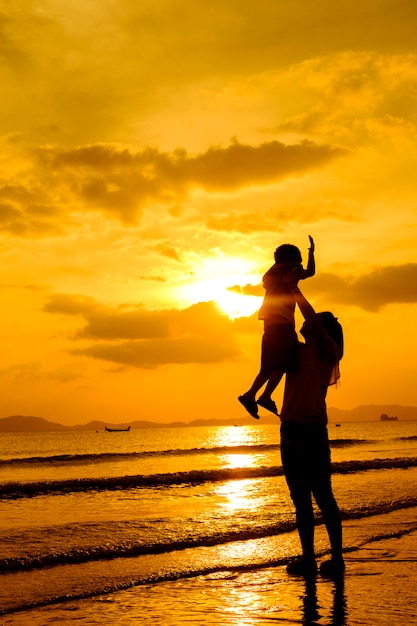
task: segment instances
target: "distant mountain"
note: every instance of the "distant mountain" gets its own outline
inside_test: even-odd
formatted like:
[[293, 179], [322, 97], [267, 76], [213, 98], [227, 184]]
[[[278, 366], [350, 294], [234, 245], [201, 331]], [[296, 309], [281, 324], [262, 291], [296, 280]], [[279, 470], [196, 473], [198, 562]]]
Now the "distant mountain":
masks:
[[392, 405], [374, 405], [372, 404], [359, 406], [351, 410], [347, 411], [335, 408], [329, 408], [328, 411], [329, 421], [334, 422], [351, 421], [349, 422], [362, 421], [379, 421], [381, 414], [385, 414], [397, 416], [399, 420], [417, 420], [417, 407], [412, 406]]
[[[67, 426], [56, 422], [49, 421], [41, 417], [17, 415], [0, 418], [0, 432], [45, 432], [74, 431], [104, 431], [105, 426], [112, 428], [125, 428], [129, 426], [133, 429], [179, 427], [257, 424], [255, 423], [276, 424], [280, 422], [275, 416], [267, 414], [261, 414], [261, 421], [257, 422], [248, 416], [242, 416], [240, 420], [220, 419], [198, 419], [188, 422], [159, 423], [143, 420], [120, 423], [113, 423], [94, 420], [82, 425]], [[346, 422], [379, 421], [381, 414], [396, 415], [400, 421], [417, 420], [417, 407], [396, 405], [363, 405], [349, 411], [330, 407], [328, 410], [329, 422]]]
[[72, 430], [72, 427], [61, 425], [63, 424], [48, 421], [41, 417], [16, 415], [0, 419], [0, 432], [29, 432], [34, 431], [38, 432], [47, 431], [65, 431]]
[[[143, 420], [139, 420], [123, 423], [112, 423], [95, 420], [87, 423], [71, 426], [62, 425], [61, 423], [52, 422], [40, 417], [30, 416], [15, 415], [0, 419], [0, 432], [41, 432], [84, 431], [104, 431], [106, 426], [110, 428], [123, 429], [130, 426], [131, 430], [135, 429], [154, 428], [201, 426], [226, 425], [233, 425], [237, 421], [212, 419], [204, 420], [199, 419], [187, 423], [178, 421], [169, 423], [159, 423]], [[238, 423], [254, 423], [253, 418], [245, 418]]]

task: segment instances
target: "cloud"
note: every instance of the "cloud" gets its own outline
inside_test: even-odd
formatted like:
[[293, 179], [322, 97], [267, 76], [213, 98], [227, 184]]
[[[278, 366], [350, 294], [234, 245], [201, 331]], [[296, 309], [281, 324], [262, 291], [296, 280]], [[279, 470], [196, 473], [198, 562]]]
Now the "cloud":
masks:
[[[209, 3], [200, 0], [179, 4], [170, 0], [161, 0], [157, 3], [120, 2], [112, 9], [112, 18], [126, 29], [130, 37], [131, 52], [135, 58], [139, 52], [146, 54], [153, 67], [158, 67], [158, 77], [165, 85], [169, 80], [177, 84], [183, 80], [196, 80], [210, 76], [240, 75], [245, 72], [261, 71], [295, 62], [301, 58], [344, 49], [372, 49], [376, 47], [391, 50], [415, 47], [414, 26], [417, 8], [407, 0], [386, 0], [376, 7], [372, 3], [354, 4], [348, 0], [335, 3], [329, 0], [316, 4], [302, 0], [286, 3], [261, 0], [257, 3], [215, 0]], [[387, 37], [387, 22], [389, 26], [389, 37]]]
[[65, 150], [48, 147], [40, 148], [35, 151], [37, 166], [41, 171], [46, 185], [61, 189], [61, 194], [71, 193], [73, 203], [78, 202], [85, 209], [100, 210], [128, 224], [136, 223], [144, 206], [163, 204], [168, 207], [186, 197], [191, 188], [199, 188], [211, 192], [232, 192], [246, 187], [272, 184], [289, 177], [302, 175], [311, 170], [321, 168], [334, 159], [348, 153], [343, 149], [329, 145], [319, 145], [309, 141], [289, 145], [276, 141], [267, 142], [257, 145], [243, 144], [236, 141], [226, 147], [214, 146], [199, 154], [191, 154], [181, 147], [169, 153], [148, 147], [136, 153], [113, 145], [94, 145]]
[[178, 309], [155, 311], [150, 311], [143, 309], [124, 310], [111, 308], [102, 305], [92, 298], [83, 295], [61, 294], [54, 294], [44, 306], [44, 311], [49, 313], [71, 315], [80, 315], [86, 320], [86, 325], [78, 336], [99, 339], [120, 339], [173, 338], [192, 333], [205, 335], [208, 328], [215, 326], [217, 336], [228, 333], [231, 322], [228, 317], [221, 313], [213, 302], [201, 302], [183, 310]]
[[211, 191], [229, 191], [253, 185], [261, 185], [276, 182], [287, 177], [300, 175], [309, 170], [319, 168], [335, 158], [348, 153], [343, 149], [327, 145], [321, 146], [309, 141], [305, 141], [294, 145], [287, 145], [277, 141], [266, 142], [256, 146], [244, 145], [236, 141], [226, 148], [212, 147], [203, 154], [188, 158], [185, 152], [180, 168], [190, 183]]
[[[366, 274], [358, 277], [344, 276], [331, 273], [317, 273], [309, 283], [309, 293], [319, 297], [321, 302], [337, 303], [347, 305], [356, 306], [370, 312], [378, 312], [381, 308], [390, 304], [396, 304], [417, 303], [417, 264], [412, 263], [395, 266], [389, 266], [377, 268]], [[228, 288], [232, 292], [250, 296], [263, 296], [265, 292], [261, 284], [255, 285], [248, 284], [243, 286], [235, 285]]]
[[29, 362], [16, 364], [0, 369], [0, 375], [9, 379], [11, 383], [17, 385], [38, 383], [45, 379], [67, 383], [82, 378], [83, 374], [79, 367], [69, 364], [52, 367], [46, 367], [44, 362], [36, 362]]
[[263, 286], [259, 283], [258, 285], [254, 285], [248, 284], [243, 286], [237, 285], [232, 286], [228, 287], [228, 290], [234, 293], [237, 293], [241, 295], [254, 296], [263, 296], [265, 292]]
[[161, 255], [167, 258], [172, 259], [176, 261], [180, 261], [181, 260], [179, 255], [176, 249], [171, 246], [164, 244], [159, 245], [154, 247], [155, 251], [159, 252]]
[[218, 343], [210, 337], [191, 337], [174, 338], [169, 340], [158, 339], [139, 341], [125, 341], [115, 344], [99, 344], [83, 349], [71, 351], [72, 353], [145, 369], [153, 368], [162, 364], [217, 363], [238, 356], [239, 350], [230, 342]]
[[64, 216], [61, 208], [54, 204], [52, 200], [40, 184], [30, 185], [31, 184], [13, 183], [0, 186], [0, 231], [8, 232], [13, 235], [21, 237], [37, 237], [63, 234], [63, 227], [65, 223], [69, 224], [69, 219]]
[[[342, 222], [360, 222], [360, 217], [354, 214], [351, 206], [341, 198], [330, 200], [322, 196], [318, 200], [314, 197], [309, 197], [307, 202], [293, 196], [287, 198], [284, 192], [272, 200], [269, 198], [265, 200], [257, 198], [255, 202], [262, 207], [262, 212], [253, 210], [254, 197], [250, 198], [245, 204], [241, 201], [236, 207], [236, 201], [230, 202], [231, 206], [223, 205], [218, 209], [214, 208], [208, 213], [204, 215], [205, 224], [210, 231], [227, 232], [236, 232], [246, 235], [265, 232], [269, 233], [278, 232], [284, 237], [289, 224], [311, 224], [326, 220], [336, 220]], [[248, 203], [253, 202], [249, 207]]]
[[354, 305], [371, 312], [376, 312], [384, 306], [391, 304], [417, 303], [417, 264], [412, 263], [402, 265], [377, 268], [365, 275], [357, 277], [343, 277], [332, 274], [318, 274], [314, 279], [314, 291], [329, 300], [343, 304]]
[[138, 280], [159, 283], [165, 283], [167, 282], [167, 278], [162, 276], [152, 275], [140, 275], [142, 276], [138, 276]]
[[307, 102], [314, 102], [305, 107], [303, 111], [289, 117], [280, 125], [279, 129], [298, 132], [305, 136], [332, 137], [334, 141], [352, 145], [374, 143], [382, 140], [395, 138], [399, 135], [415, 140], [417, 119], [415, 104], [415, 92], [417, 84], [416, 55], [411, 53], [392, 55], [384, 55], [378, 51], [347, 51], [304, 61], [288, 70], [287, 77], [292, 85], [295, 80], [303, 82], [304, 90], [303, 95]]
[[54, 294], [46, 304], [44, 305], [43, 310], [49, 313], [56, 314], [87, 316], [94, 313], [96, 310], [101, 308], [101, 305], [97, 303], [95, 299], [89, 296], [68, 294]]
[[56, 140], [55, 128], [62, 128], [62, 140], [72, 144], [136, 136], [146, 133], [147, 115], [178, 105], [190, 86], [198, 88], [209, 83], [219, 88], [244, 76], [280, 71], [284, 67], [315, 57], [333, 54], [341, 50], [382, 50], [389, 53], [414, 49], [416, 9], [410, 0], [387, 0], [371, 8], [369, 3], [354, 5], [346, 0], [336, 3], [327, 0], [318, 5], [302, 0], [286, 3], [263, 0], [255, 4], [215, 0], [209, 3], [202, 0], [181, 3], [165, 0], [152, 3], [123, 0], [117, 3], [92, 0], [85, 4], [46, 1], [42, 3], [32, 1], [3, 3], [0, 21], [0, 55], [6, 69], [2, 71], [2, 100], [0, 110], [2, 119], [11, 120], [11, 127], [22, 129], [46, 142]]
[[233, 334], [235, 327], [234, 322], [220, 312], [214, 302], [202, 302], [182, 310], [147, 311], [143, 309], [126, 310], [114, 309], [102, 305], [90, 298], [78, 295], [54, 294], [44, 307], [44, 311], [54, 314], [79, 315], [84, 319], [85, 325], [72, 339], [76, 341], [91, 340], [95, 343], [71, 351], [72, 353], [110, 361], [116, 363], [146, 368], [169, 363], [214, 363], [238, 356], [240, 351], [236, 344]]
[[[27, 157], [24, 170], [0, 182], [0, 230], [19, 237], [61, 236], [70, 230], [85, 211], [97, 211], [128, 226], [134, 226], [139, 222], [145, 207], [163, 208], [172, 219], [183, 219], [177, 205], [185, 200], [192, 189], [200, 188], [210, 193], [220, 192], [229, 193], [251, 186], [264, 186], [323, 167], [334, 159], [347, 153], [343, 149], [329, 145], [320, 145], [307, 141], [292, 145], [274, 141], [255, 145], [243, 144], [235, 141], [227, 147], [213, 146], [201, 153], [192, 154], [181, 148], [168, 152], [148, 147], [136, 152], [113, 145], [92, 145], [66, 150], [48, 146], [35, 149]], [[162, 246], [160, 254], [179, 261], [178, 252], [171, 246]], [[213, 217], [211, 228], [222, 229], [222, 216]], [[27, 167], [27, 158], [32, 162]]]
[[[344, 149], [329, 145], [318, 145], [311, 141], [303, 141], [297, 144], [290, 145], [277, 141], [264, 142], [255, 146], [241, 143], [235, 140], [228, 147], [214, 146], [199, 154], [191, 154], [181, 147], [171, 152], [163, 152], [155, 148], [148, 147], [135, 153], [109, 145], [93, 145], [66, 151], [59, 151], [49, 148], [38, 149], [39, 161], [53, 170], [77, 174], [81, 179], [81, 190], [94, 189], [96, 183], [99, 196], [101, 188], [97, 181], [103, 177], [108, 181], [107, 192], [115, 191], [118, 179], [135, 181], [134, 190], [144, 203], [149, 196], [156, 199], [182, 193], [186, 189], [194, 186], [213, 191], [236, 190], [253, 184], [258, 185], [267, 184], [323, 166], [330, 161], [347, 153]], [[85, 183], [83, 173], [86, 178], [91, 177], [90, 185]]]

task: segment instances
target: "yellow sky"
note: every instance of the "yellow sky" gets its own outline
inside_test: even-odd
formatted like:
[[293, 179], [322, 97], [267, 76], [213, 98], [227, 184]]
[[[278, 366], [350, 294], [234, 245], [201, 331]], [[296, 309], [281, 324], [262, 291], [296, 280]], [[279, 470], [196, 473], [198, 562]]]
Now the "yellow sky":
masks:
[[2, 308], [0, 374], [1, 395], [0, 416], [31, 414], [70, 424], [99, 419], [115, 423], [142, 419], [165, 422], [210, 417], [240, 419], [243, 410], [235, 398], [247, 389], [257, 371], [262, 327], [255, 312], [261, 301], [260, 278], [272, 263], [275, 246], [288, 241], [299, 246], [306, 262], [309, 233], [316, 239], [317, 275], [302, 285], [317, 310], [332, 310], [344, 325], [346, 348], [340, 388], [329, 392], [328, 405], [348, 410], [360, 404], [417, 404], [415, 365], [417, 298], [417, 49], [416, 42], [417, 6], [409, 0], [317, 1], [155, 0], [32, 0], [28, 2], [0, 2], [0, 236]]

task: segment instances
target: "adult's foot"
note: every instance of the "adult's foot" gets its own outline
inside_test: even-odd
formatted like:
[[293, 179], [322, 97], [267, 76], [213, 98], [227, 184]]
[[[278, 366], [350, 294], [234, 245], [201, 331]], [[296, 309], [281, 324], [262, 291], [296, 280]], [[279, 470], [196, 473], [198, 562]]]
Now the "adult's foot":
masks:
[[245, 395], [242, 395], [238, 397], [239, 402], [244, 406], [244, 407], [251, 416], [256, 419], [259, 419], [258, 410], [256, 401], [249, 398]]
[[293, 560], [288, 564], [287, 569], [287, 573], [291, 575], [303, 577], [307, 579], [310, 578], [315, 578], [317, 574], [317, 565], [315, 559], [306, 559], [301, 557]]
[[320, 566], [320, 573], [323, 577], [330, 578], [337, 578], [343, 576], [345, 569], [345, 564], [343, 558], [335, 559], [333, 558], [322, 562]]

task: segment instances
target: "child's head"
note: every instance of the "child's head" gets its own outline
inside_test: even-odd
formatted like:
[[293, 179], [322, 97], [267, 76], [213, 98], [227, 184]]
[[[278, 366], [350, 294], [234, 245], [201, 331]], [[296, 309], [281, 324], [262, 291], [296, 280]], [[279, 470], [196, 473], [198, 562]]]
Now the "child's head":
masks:
[[282, 263], [289, 264], [295, 266], [300, 265], [302, 261], [302, 257], [299, 248], [294, 245], [290, 244], [283, 244], [276, 248], [274, 255], [275, 261], [277, 263]]

